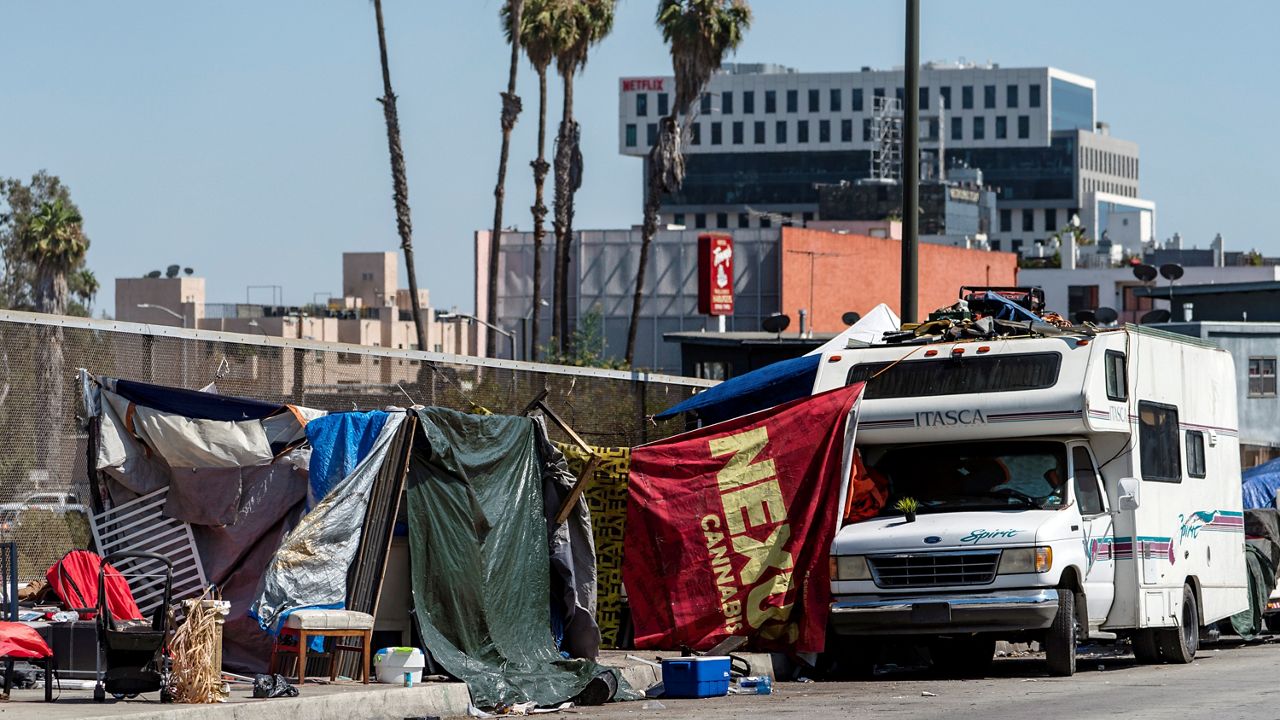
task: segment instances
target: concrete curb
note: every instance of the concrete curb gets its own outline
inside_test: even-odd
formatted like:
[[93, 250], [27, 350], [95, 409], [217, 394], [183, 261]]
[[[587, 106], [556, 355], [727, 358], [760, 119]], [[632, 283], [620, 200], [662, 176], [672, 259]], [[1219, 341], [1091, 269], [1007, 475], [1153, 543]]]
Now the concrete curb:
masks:
[[353, 720], [357, 718], [400, 718], [416, 716], [466, 716], [471, 699], [466, 685], [461, 683], [437, 683], [408, 688], [399, 687], [265, 700], [236, 702], [211, 705], [167, 705], [160, 709], [124, 714], [117, 712], [99, 715], [94, 714], [96, 706], [78, 705], [85, 713], [83, 720], [107, 720], [124, 717], [133, 720], [256, 720], [269, 716], [273, 720]]

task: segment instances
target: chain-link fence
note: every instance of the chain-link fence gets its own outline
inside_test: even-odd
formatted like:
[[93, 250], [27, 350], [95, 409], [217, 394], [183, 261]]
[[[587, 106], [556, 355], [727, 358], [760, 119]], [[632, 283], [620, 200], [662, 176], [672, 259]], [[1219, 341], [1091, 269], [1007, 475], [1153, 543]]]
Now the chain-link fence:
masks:
[[468, 411], [518, 414], [545, 390], [545, 403], [589, 443], [622, 448], [665, 437], [685, 429], [679, 420], [654, 423], [647, 418], [711, 384], [705, 381], [676, 377], [525, 363], [311, 341], [0, 311], [0, 531], [18, 542], [20, 574], [24, 580], [38, 576], [67, 549], [86, 546], [90, 535], [84, 513], [88, 504], [87, 435], [82, 425], [77, 369], [83, 368], [94, 374], [195, 389], [213, 385], [219, 393], [336, 411], [377, 409], [392, 405], [435, 405]]

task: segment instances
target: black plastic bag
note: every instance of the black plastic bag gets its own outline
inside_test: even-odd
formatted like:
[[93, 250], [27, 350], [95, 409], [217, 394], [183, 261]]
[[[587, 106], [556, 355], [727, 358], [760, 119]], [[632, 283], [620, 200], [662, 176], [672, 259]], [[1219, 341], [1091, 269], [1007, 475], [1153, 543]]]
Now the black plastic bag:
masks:
[[297, 697], [299, 693], [298, 689], [292, 685], [280, 674], [269, 675], [263, 674], [257, 674], [254, 679], [253, 698]]

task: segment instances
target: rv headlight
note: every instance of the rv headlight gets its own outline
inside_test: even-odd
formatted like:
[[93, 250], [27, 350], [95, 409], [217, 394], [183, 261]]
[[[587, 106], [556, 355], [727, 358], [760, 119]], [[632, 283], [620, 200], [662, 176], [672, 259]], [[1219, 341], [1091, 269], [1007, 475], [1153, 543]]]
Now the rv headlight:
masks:
[[1034, 548], [1016, 548], [1003, 550], [998, 569], [999, 574], [1045, 573], [1052, 568], [1052, 547], [1036, 547]]
[[832, 579], [843, 581], [860, 580], [870, 580], [871, 576], [865, 556], [832, 556]]

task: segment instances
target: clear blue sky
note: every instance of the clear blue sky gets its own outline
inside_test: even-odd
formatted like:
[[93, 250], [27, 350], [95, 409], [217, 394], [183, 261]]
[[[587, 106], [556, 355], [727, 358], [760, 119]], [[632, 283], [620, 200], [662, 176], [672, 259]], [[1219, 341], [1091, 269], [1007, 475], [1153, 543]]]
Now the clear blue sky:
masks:
[[[367, 0], [238, 0], [225, 2], [9, 0], [0, 7], [0, 176], [26, 176], [44, 167], [69, 183], [92, 239], [90, 263], [104, 286], [97, 306], [112, 312], [113, 279], [181, 263], [207, 277], [209, 301], [243, 301], [246, 285], [280, 284], [289, 303], [309, 302], [315, 292], [339, 292], [341, 251], [397, 249], [383, 122], [375, 97], [381, 94], [372, 6]], [[1280, 184], [1280, 96], [1275, 79], [1280, 4], [1263, 0], [1209, 3], [1184, 0], [1075, 0], [1067, 2], [923, 0], [922, 59], [991, 61], [1007, 66], [1055, 66], [1097, 79], [1099, 119], [1110, 122], [1113, 134], [1141, 144], [1143, 196], [1157, 201], [1160, 237], [1177, 232], [1202, 247], [1219, 231], [1230, 249], [1256, 248], [1279, 254], [1274, 207]], [[406, 149], [420, 278], [437, 306], [472, 307], [472, 232], [490, 223], [499, 134], [497, 113], [508, 60], [497, 22], [498, 0], [451, 2], [384, 0], [393, 73]], [[621, 0], [615, 33], [597, 49], [577, 87], [577, 113], [584, 129], [585, 183], [578, 197], [577, 227], [624, 227], [640, 222], [640, 163], [617, 155], [617, 77], [670, 72], [669, 58], [652, 23], [654, 0]], [[756, 22], [736, 60], [778, 62], [811, 72], [902, 64], [902, 2], [892, 0], [754, 0]], [[536, 76], [523, 65], [520, 86], [525, 105], [514, 139], [505, 224], [528, 228], [536, 118]]]

